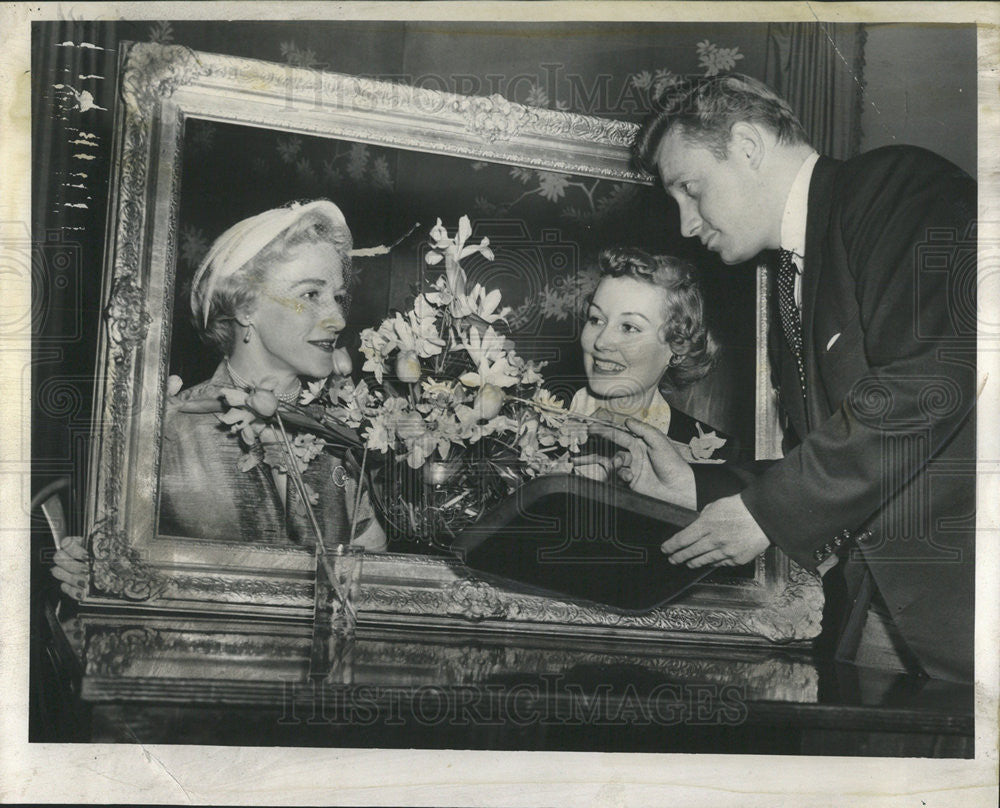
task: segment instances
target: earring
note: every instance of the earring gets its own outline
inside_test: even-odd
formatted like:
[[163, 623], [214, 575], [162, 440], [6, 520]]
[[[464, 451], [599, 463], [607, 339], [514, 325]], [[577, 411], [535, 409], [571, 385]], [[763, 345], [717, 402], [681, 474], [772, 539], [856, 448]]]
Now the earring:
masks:
[[248, 322], [244, 336], [242, 340], [244, 344], [250, 343], [252, 332], [253, 326], [252, 322]]

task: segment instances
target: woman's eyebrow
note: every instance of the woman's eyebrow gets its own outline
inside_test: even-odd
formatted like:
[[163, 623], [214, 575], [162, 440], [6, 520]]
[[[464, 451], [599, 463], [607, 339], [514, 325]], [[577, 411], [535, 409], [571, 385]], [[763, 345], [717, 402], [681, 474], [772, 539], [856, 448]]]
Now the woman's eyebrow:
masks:
[[327, 285], [327, 281], [322, 278], [306, 278], [293, 282], [290, 288], [295, 288], [302, 285]]
[[639, 312], [623, 312], [621, 316], [635, 316], [641, 318], [647, 322], [651, 322], [649, 318], [645, 315]]

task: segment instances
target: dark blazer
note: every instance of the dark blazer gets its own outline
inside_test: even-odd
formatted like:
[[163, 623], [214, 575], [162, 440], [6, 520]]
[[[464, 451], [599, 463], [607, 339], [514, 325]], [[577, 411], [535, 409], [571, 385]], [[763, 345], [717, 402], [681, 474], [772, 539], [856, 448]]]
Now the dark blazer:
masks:
[[[711, 433], [724, 440], [723, 445], [713, 450], [706, 463], [695, 462], [691, 464], [695, 471], [699, 509], [705, 504], [721, 497], [739, 492], [745, 484], [747, 472], [740, 473], [737, 469], [741, 447], [737, 438], [685, 413], [671, 405], [669, 426], [666, 433], [672, 440], [686, 444], [702, 435]], [[595, 454], [610, 458], [621, 451], [621, 447], [612, 441], [592, 434], [580, 447], [580, 456]]]
[[852, 546], [846, 574], [850, 583], [867, 567], [906, 642], [929, 675], [969, 680], [972, 675], [975, 499], [976, 284], [976, 184], [971, 178], [937, 155], [919, 148], [892, 146], [843, 162], [821, 157], [815, 167], [809, 190], [802, 314], [807, 395], [803, 398], [794, 363], [779, 326], [775, 294], [771, 295], [770, 351], [782, 404], [799, 442], [783, 459], [752, 479], [742, 494], [746, 506], [773, 543], [801, 565], [813, 569], [831, 553]]

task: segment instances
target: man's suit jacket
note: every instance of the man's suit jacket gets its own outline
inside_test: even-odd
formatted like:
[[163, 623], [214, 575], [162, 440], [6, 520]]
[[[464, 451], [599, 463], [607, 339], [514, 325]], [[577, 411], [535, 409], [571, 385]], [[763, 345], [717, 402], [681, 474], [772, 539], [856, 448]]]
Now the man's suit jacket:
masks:
[[814, 569], [831, 553], [851, 544], [848, 580], [866, 565], [909, 648], [932, 677], [972, 679], [975, 498], [976, 183], [934, 153], [911, 147], [885, 147], [842, 163], [821, 157], [810, 182], [802, 305], [806, 393], [803, 398], [793, 359], [781, 332], [774, 292], [771, 296], [771, 354], [783, 406], [800, 443], [751, 481], [741, 496], [768, 538], [799, 564]]

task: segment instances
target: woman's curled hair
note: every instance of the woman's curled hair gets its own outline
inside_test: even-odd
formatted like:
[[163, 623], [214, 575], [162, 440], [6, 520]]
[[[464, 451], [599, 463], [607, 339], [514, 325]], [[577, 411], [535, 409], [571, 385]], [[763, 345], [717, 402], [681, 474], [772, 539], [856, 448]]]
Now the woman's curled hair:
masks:
[[598, 259], [603, 277], [629, 277], [663, 289], [666, 303], [665, 321], [659, 337], [672, 349], [673, 357], [663, 379], [674, 389], [683, 388], [705, 377], [714, 365], [719, 353], [719, 346], [705, 324], [704, 301], [701, 291], [694, 277], [695, 269], [690, 262], [668, 255], [653, 255], [632, 247], [621, 247], [604, 250]]

